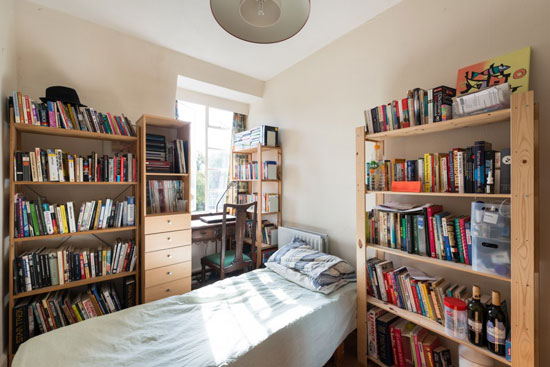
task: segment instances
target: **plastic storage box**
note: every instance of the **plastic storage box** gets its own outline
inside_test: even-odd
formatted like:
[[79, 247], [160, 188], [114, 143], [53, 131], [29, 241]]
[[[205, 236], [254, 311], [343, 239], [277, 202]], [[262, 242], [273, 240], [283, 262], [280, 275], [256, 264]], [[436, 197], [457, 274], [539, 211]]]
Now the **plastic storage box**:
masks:
[[508, 277], [510, 277], [511, 270], [510, 263], [511, 253], [510, 206], [507, 202], [497, 203], [493, 203], [473, 202], [471, 212], [472, 263], [473, 270]]

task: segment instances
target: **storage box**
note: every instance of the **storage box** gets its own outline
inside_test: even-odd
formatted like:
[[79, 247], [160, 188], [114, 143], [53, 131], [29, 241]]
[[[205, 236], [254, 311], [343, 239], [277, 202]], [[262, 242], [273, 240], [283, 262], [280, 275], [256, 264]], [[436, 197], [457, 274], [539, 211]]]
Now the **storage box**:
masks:
[[473, 270], [502, 276], [509, 277], [511, 273], [510, 260], [511, 248], [510, 241], [510, 206], [507, 202], [499, 203], [494, 203], [472, 202], [471, 221], [472, 255], [472, 264]]

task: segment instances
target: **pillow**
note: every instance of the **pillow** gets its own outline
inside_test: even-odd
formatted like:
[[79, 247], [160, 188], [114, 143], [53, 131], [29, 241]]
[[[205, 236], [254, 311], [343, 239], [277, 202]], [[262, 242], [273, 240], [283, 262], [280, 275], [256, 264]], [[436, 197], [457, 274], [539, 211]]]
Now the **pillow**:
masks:
[[326, 254], [312, 249], [306, 242], [298, 238], [294, 238], [292, 242], [284, 246], [273, 254], [266, 263], [266, 267], [282, 276], [288, 280], [310, 290], [327, 294], [348, 283], [356, 280], [356, 276], [353, 267], [343, 260], [335, 256]]

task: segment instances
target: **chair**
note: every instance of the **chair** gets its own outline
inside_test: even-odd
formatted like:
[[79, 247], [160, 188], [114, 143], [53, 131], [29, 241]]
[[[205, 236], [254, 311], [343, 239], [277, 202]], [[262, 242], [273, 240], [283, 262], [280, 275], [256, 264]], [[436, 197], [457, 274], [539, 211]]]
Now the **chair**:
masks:
[[[222, 243], [221, 252], [207, 256], [201, 258], [202, 274], [202, 281], [204, 284], [205, 278], [205, 272], [207, 266], [220, 274], [220, 279], [224, 279], [226, 274], [241, 270], [244, 272], [252, 268], [255, 259], [257, 215], [257, 201], [249, 204], [224, 204], [223, 210], [222, 231]], [[227, 238], [226, 212], [228, 208], [235, 209], [236, 220], [234, 229], [235, 237], [235, 250], [226, 250]], [[253, 217], [251, 229], [251, 257], [243, 253], [244, 236], [248, 218], [247, 213], [250, 207], [253, 207]]]

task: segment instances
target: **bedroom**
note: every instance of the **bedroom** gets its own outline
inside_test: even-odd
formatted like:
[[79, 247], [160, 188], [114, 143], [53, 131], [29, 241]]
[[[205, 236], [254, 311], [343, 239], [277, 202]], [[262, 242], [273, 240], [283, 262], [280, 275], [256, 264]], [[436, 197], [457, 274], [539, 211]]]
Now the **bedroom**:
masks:
[[[0, 12], [0, 39], [2, 51], [0, 61], [1, 109], [4, 122], [2, 172], [4, 180], [3, 220], [4, 258], [1, 267], [4, 300], [2, 324], [3, 365], [9, 361], [10, 257], [10, 121], [7, 98], [16, 90], [38, 102], [50, 85], [74, 88], [83, 104], [102, 111], [125, 115], [135, 125], [144, 113], [174, 119], [177, 101], [247, 116], [246, 130], [265, 125], [277, 127], [282, 153], [280, 215], [265, 218], [280, 225], [329, 235], [329, 253], [347, 261], [361, 274], [357, 265], [358, 211], [356, 199], [356, 127], [365, 126], [364, 111], [406, 96], [408, 89], [455, 85], [459, 69], [531, 46], [529, 90], [534, 91], [539, 113], [546, 117], [550, 80], [542, 71], [550, 55], [548, 16], [550, 8], [546, 1], [447, 1], [425, 0], [382, 1], [311, 1], [309, 19], [296, 35], [282, 42], [262, 45], [243, 41], [231, 35], [216, 22], [208, 1], [169, 1], [159, 4], [143, 1], [94, 2], [1, 0]], [[416, 137], [387, 140], [383, 148], [385, 159], [421, 157], [426, 152], [444, 152], [482, 140], [490, 141], [498, 149], [506, 147], [506, 122]], [[480, 283], [484, 295], [495, 289], [501, 290], [512, 318], [518, 317], [510, 289], [512, 283], [413, 259], [411, 264], [433, 277], [437, 275], [470, 286]], [[525, 353], [533, 359], [512, 361], [513, 366], [550, 365], [550, 361], [543, 351], [550, 346], [549, 319], [544, 311], [527, 327]], [[537, 199], [539, 214], [526, 221], [529, 226], [548, 222], [547, 166], [548, 146], [539, 143], [538, 162], [539, 193]], [[465, 199], [416, 195], [384, 196], [389, 200], [418, 204], [440, 204], [453, 213], [467, 214], [475, 196]], [[82, 139], [81, 146], [47, 135], [47, 145], [41, 146], [39, 134], [30, 135], [29, 141], [23, 141], [25, 147], [61, 148], [84, 155], [104, 151], [106, 143]], [[193, 243], [192, 260], [193, 284], [200, 283], [201, 257], [214, 252], [212, 242], [204, 245]], [[547, 277], [548, 250], [541, 245], [530, 274], [544, 287]], [[88, 200], [105, 199], [104, 187], [67, 186], [64, 191], [76, 198], [82, 191], [90, 194]], [[213, 211], [225, 188], [225, 184], [203, 194], [205, 211]], [[28, 186], [57, 202], [68, 202], [53, 187]], [[451, 350], [454, 365], [459, 365], [458, 342], [439, 336]], [[533, 294], [530, 306], [548, 303], [545, 292]], [[190, 126], [204, 126], [211, 110], [204, 111]], [[550, 132], [543, 122], [538, 129], [539, 142], [544, 143]], [[351, 355], [361, 352], [355, 363], [366, 363], [366, 347], [359, 346]], [[191, 159], [199, 147], [199, 138], [191, 133]], [[368, 142], [365, 155], [367, 162], [376, 158], [372, 143]], [[377, 195], [367, 194], [366, 211], [375, 207]], [[410, 260], [390, 253], [396, 267]], [[191, 188], [189, 207], [199, 194]], [[88, 237], [98, 245], [94, 236], [75, 236], [69, 242]], [[116, 187], [108, 188], [114, 197], [122, 191]], [[188, 186], [197, 178], [192, 168]], [[366, 334], [355, 339], [366, 345]], [[495, 365], [507, 365], [499, 355]], [[265, 183], [276, 192], [278, 183]], [[207, 284], [217, 278], [209, 272]], [[368, 258], [380, 255], [369, 249]], [[144, 227], [140, 217], [136, 231]], [[38, 241], [29, 241], [28, 245], [43, 245]], [[327, 353], [332, 360], [336, 348]], [[204, 152], [210, 148], [201, 142]], [[330, 340], [338, 346], [342, 340]], [[77, 326], [85, 328], [88, 321]]]

